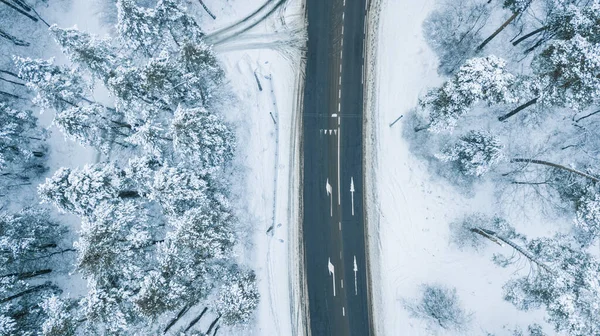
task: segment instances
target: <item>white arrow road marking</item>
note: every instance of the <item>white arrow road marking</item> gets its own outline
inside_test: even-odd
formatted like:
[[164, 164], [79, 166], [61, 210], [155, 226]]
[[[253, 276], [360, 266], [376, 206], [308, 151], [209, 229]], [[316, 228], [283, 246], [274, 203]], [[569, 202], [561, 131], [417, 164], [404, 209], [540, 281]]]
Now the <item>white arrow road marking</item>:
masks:
[[351, 177], [351, 183], [350, 188], [352, 204], [352, 216], [354, 216], [354, 196], [353, 198], [355, 190], [353, 181], [353, 177]]
[[327, 178], [326, 185], [326, 191], [328, 196], [330, 196], [330, 215], [332, 218], [332, 187], [329, 183], [328, 179]]
[[339, 280], [341, 281], [341, 288], [345, 287], [344, 286], [344, 282], [343, 279]]
[[342, 307], [342, 311], [344, 317], [345, 315], [345, 307]]
[[357, 267], [356, 256], [354, 256], [354, 266], [353, 270], [355, 274], [355, 295], [357, 295], [357, 273], [358, 269]]
[[336, 296], [335, 287], [335, 272], [334, 267], [329, 258], [328, 261], [328, 266], [329, 274], [332, 275], [333, 291], [333, 296]]

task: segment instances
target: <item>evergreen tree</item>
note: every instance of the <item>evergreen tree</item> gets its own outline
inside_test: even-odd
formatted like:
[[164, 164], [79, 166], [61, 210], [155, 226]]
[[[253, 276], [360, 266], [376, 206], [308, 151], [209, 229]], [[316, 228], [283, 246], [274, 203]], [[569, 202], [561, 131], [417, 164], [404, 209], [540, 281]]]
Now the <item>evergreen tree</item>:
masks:
[[0, 124], [3, 126], [0, 130], [0, 171], [2, 175], [12, 179], [16, 177], [23, 179], [27, 179], [32, 175], [42, 172], [45, 168], [40, 159], [46, 155], [46, 149], [43, 143], [46, 136], [45, 132], [37, 127], [37, 121], [30, 111], [21, 109], [17, 110], [6, 102], [0, 101]]
[[44, 315], [39, 306], [43, 295], [60, 292], [58, 287], [50, 282], [42, 280], [53, 271], [50, 263], [51, 257], [63, 251], [60, 246], [62, 237], [65, 231], [63, 227], [49, 219], [48, 212], [40, 208], [28, 208], [14, 214], [4, 212], [0, 213], [0, 335], [13, 335], [17, 333], [21, 335], [35, 335], [43, 322]]
[[69, 28], [60, 28], [56, 25], [51, 25], [50, 31], [55, 40], [72, 62], [82, 67], [91, 73], [104, 81], [107, 81], [116, 67], [126, 60], [119, 58], [115, 48], [111, 45], [111, 41], [107, 39], [100, 39], [86, 32], [80, 31], [77, 27]]
[[446, 147], [440, 155], [436, 156], [444, 162], [456, 162], [459, 171], [466, 175], [479, 176], [483, 175], [489, 171], [492, 167], [503, 159], [502, 151], [503, 147], [497, 138], [486, 132], [476, 131], [470, 131], [459, 138], [457, 143]]
[[180, 106], [176, 111], [172, 122], [173, 142], [174, 150], [183, 157], [190, 158], [193, 162], [198, 163], [200, 169], [209, 172], [224, 166], [232, 160], [233, 154], [235, 147], [235, 140], [234, 135], [217, 115], [210, 113], [204, 108], [199, 108], [187, 109]]
[[536, 58], [532, 64], [538, 83], [540, 100], [549, 105], [570, 107], [575, 110], [580, 111], [588, 107], [600, 97], [600, 44], [591, 43], [579, 35], [575, 36], [567, 41], [555, 41]]
[[215, 305], [217, 310], [225, 324], [236, 324], [248, 322], [254, 311], [258, 305], [259, 297], [258, 289], [256, 285], [255, 276], [253, 272], [234, 269], [232, 277], [227, 278], [221, 288], [220, 293]]
[[15, 57], [14, 61], [19, 72], [19, 77], [25, 81], [28, 87], [36, 91], [37, 95], [34, 99], [34, 103], [38, 105], [43, 109], [53, 108], [57, 111], [61, 111], [67, 108], [77, 105], [89, 91], [89, 87], [84, 78], [76, 71], [65, 67], [53, 65], [53, 60], [44, 60]]
[[76, 313], [75, 311], [77, 303], [72, 300], [66, 299], [64, 300], [55, 295], [51, 295], [42, 302], [41, 306], [44, 312], [47, 316], [42, 326], [41, 336], [75, 336], [78, 324]]
[[54, 175], [38, 187], [38, 191], [42, 201], [55, 205], [59, 210], [80, 215], [88, 215], [95, 211], [98, 205], [107, 200], [135, 198], [139, 196], [136, 191], [127, 189], [131, 182], [124, 177], [122, 171], [112, 164], [96, 164], [85, 166], [81, 169], [60, 168]]
[[505, 71], [505, 62], [494, 56], [489, 56], [484, 58], [475, 58], [468, 60], [450, 80], [443, 84], [441, 88], [430, 90], [426, 96], [421, 99], [419, 103], [420, 107], [429, 113], [430, 124], [428, 129], [433, 132], [451, 131], [456, 125], [461, 117], [470, 111], [477, 102], [485, 102], [490, 105], [494, 104], [514, 102], [515, 98], [512, 89], [516, 82], [515, 76]]
[[56, 114], [54, 122], [63, 134], [72, 139], [85, 146], [91, 146], [107, 154], [112, 145], [116, 143], [124, 146], [124, 138], [130, 135], [131, 127], [129, 124], [111, 119], [119, 117], [112, 110], [98, 104], [91, 104], [87, 105], [70, 107]]
[[518, 309], [527, 310], [545, 307], [548, 314], [547, 320], [554, 325], [556, 331], [576, 336], [593, 335], [600, 333], [600, 281], [597, 276], [600, 271], [600, 263], [590, 254], [570, 246], [570, 241], [566, 237], [558, 236], [551, 238], [542, 238], [531, 240], [527, 245], [527, 250], [540, 262], [550, 265], [552, 272], [541, 270], [534, 276], [527, 275], [510, 281], [504, 286], [506, 300], [514, 304]]

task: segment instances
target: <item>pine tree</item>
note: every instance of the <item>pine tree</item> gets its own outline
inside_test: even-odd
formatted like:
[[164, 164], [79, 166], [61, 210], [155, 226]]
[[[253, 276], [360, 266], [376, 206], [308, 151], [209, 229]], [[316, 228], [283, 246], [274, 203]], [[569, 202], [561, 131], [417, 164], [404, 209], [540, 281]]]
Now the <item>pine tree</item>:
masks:
[[125, 60], [119, 59], [118, 54], [109, 39], [100, 39], [86, 32], [78, 30], [77, 27], [69, 28], [60, 28], [56, 25], [50, 26], [50, 31], [55, 40], [72, 62], [79, 66], [81, 66], [95, 76], [106, 82], [110, 77], [115, 68]]
[[53, 108], [57, 111], [61, 111], [67, 108], [77, 105], [85, 96], [89, 91], [89, 87], [84, 78], [76, 71], [65, 67], [53, 65], [53, 60], [44, 60], [16, 57], [15, 56], [14, 61], [19, 73], [19, 77], [26, 82], [28, 87], [36, 91], [37, 95], [34, 99], [34, 103], [38, 105], [43, 109]]
[[75, 336], [78, 325], [77, 317], [75, 311], [76, 307], [76, 303], [69, 299], [62, 299], [55, 295], [52, 295], [44, 300], [41, 305], [40, 305], [47, 317], [42, 326], [41, 336]]
[[91, 146], [105, 153], [109, 151], [112, 145], [116, 143], [124, 146], [124, 139], [128, 136], [131, 131], [131, 125], [113, 119], [119, 118], [118, 114], [107, 108], [99, 104], [91, 104], [87, 105], [71, 107], [56, 114], [54, 122], [63, 134], [72, 139], [85, 146]]
[[420, 107], [429, 113], [430, 124], [428, 129], [433, 132], [451, 131], [455, 127], [462, 116], [468, 113], [476, 103], [485, 102], [489, 105], [514, 102], [515, 98], [512, 89], [516, 82], [516, 78], [511, 74], [505, 71], [506, 62], [494, 56], [489, 56], [484, 58], [475, 58], [468, 60], [450, 80], [443, 84], [441, 88], [430, 90], [426, 96], [421, 99], [419, 103]]
[[132, 183], [123, 177], [123, 172], [113, 164], [96, 164], [85, 166], [81, 169], [60, 168], [54, 175], [38, 187], [38, 191], [42, 201], [55, 205], [59, 210], [80, 215], [88, 215], [95, 211], [98, 205], [104, 201], [108, 200], [123, 199], [129, 199], [139, 197], [136, 191], [127, 189]]
[[576, 35], [567, 41], [555, 41], [536, 58], [532, 65], [537, 78], [541, 101], [549, 105], [569, 107], [577, 111], [582, 111], [600, 98], [600, 63], [600, 44], [592, 44], [580, 35]]
[[135, 51], [140, 50], [146, 55], [152, 55], [161, 45], [164, 38], [162, 35], [161, 27], [158, 21], [154, 10], [138, 6], [134, 0], [118, 0], [116, 3], [118, 16], [117, 31], [127, 47]]
[[235, 140], [234, 135], [218, 116], [209, 112], [204, 108], [199, 108], [187, 109], [180, 106], [176, 111], [172, 122], [173, 142], [174, 150], [183, 157], [190, 158], [192, 162], [198, 163], [200, 170], [211, 172], [224, 166], [232, 160], [235, 147]]
[[47, 211], [41, 208], [28, 208], [14, 214], [4, 212], [0, 213], [0, 331], [8, 335], [17, 333], [21, 335], [35, 335], [43, 322], [44, 315], [39, 306], [41, 299], [44, 295], [60, 292], [57, 286], [48, 281], [42, 280], [53, 271], [50, 258], [62, 251], [60, 245], [65, 229], [50, 219]]
[[590, 245], [597, 239], [600, 234], [600, 195], [593, 186], [588, 186], [585, 190], [582, 195], [575, 203], [576, 213], [575, 224], [577, 228], [577, 239], [586, 246]]
[[234, 275], [226, 279], [220, 290], [219, 295], [215, 304], [217, 310], [225, 324], [234, 324], [247, 323], [258, 305], [259, 297], [258, 289], [256, 283], [255, 274], [251, 271], [247, 271], [235, 269], [231, 271]]
[[440, 155], [436, 156], [444, 162], [455, 162], [459, 170], [466, 175], [481, 176], [488, 172], [495, 165], [503, 159], [503, 147], [497, 138], [486, 132], [478, 131], [470, 131], [459, 138], [457, 143], [446, 147]]
[[588, 253], [572, 247], [568, 238], [561, 236], [550, 238], [542, 238], [531, 240], [527, 245], [527, 250], [540, 262], [551, 266], [553, 273], [542, 270], [534, 276], [528, 275], [509, 281], [504, 287], [505, 299], [515, 305], [518, 309], [527, 310], [545, 307], [548, 316], [547, 320], [554, 325], [555, 330], [575, 336], [594, 335], [600, 333], [600, 307], [598, 303], [600, 299], [600, 281], [597, 276], [600, 271], [600, 263], [593, 256]]
[[0, 131], [0, 171], [2, 175], [12, 179], [16, 178], [26, 179], [35, 174], [41, 172], [45, 169], [40, 159], [46, 155], [46, 149], [44, 145], [44, 141], [46, 136], [45, 132], [37, 127], [37, 121], [29, 110], [16, 109], [6, 102], [0, 101], [0, 123], [3, 127]]

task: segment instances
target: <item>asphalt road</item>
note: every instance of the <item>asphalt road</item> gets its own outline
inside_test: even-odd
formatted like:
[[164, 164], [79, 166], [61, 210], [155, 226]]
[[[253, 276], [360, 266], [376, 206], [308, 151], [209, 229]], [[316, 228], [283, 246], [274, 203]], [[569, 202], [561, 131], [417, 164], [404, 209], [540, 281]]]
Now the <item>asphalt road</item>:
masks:
[[365, 252], [365, 238], [363, 204], [363, 166], [363, 75], [365, 32], [367, 0], [306, 0], [308, 23], [308, 44], [303, 116], [303, 227], [306, 275], [308, 290], [311, 335], [350, 335], [365, 336], [371, 334]]

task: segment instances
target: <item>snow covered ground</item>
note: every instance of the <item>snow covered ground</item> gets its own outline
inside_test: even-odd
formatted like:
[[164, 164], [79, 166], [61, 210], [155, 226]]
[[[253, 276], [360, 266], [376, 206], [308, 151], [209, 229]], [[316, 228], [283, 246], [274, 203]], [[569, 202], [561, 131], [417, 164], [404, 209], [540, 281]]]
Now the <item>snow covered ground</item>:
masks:
[[[299, 297], [297, 280], [299, 267], [296, 263], [299, 245], [298, 228], [298, 161], [299, 113], [297, 101], [301, 67], [299, 50], [286, 42], [299, 38], [281, 23], [285, 22], [290, 27], [297, 27], [303, 23], [301, 1], [289, 1], [268, 19], [243, 35], [215, 48], [219, 51], [235, 94], [239, 100], [239, 108], [232, 118], [239, 126], [240, 165], [245, 167], [245, 185], [240, 187], [250, 222], [254, 229], [250, 234], [252, 244], [245, 246], [245, 259], [256, 269], [261, 298], [257, 314], [257, 325], [246, 333], [257, 335], [294, 335], [303, 334], [303, 327], [299, 321], [301, 312], [297, 309]], [[261, 1], [239, 1], [234, 5], [223, 10], [226, 16], [239, 18], [259, 7]]]
[[[456, 288], [464, 308], [473, 313], [469, 331], [456, 334], [483, 335], [488, 332], [498, 335], [510, 335], [509, 329], [535, 322], [543, 324], [541, 312], [523, 313], [503, 300], [501, 287], [516, 269], [501, 269], [491, 262], [492, 253], [501, 251], [500, 247], [491, 246], [481, 253], [462, 252], [449, 244], [448, 223], [472, 211], [491, 213], [501, 210], [490, 186], [477, 187], [473, 196], [465, 196], [444, 180], [432, 174], [427, 163], [416, 157], [410, 150], [411, 145], [403, 135], [406, 118], [402, 119], [392, 127], [388, 125], [402, 114], [406, 115], [416, 106], [418, 97], [429, 87], [439, 85], [442, 79], [436, 73], [437, 59], [422, 37], [422, 23], [435, 4], [434, 0], [413, 1], [405, 0], [381, 0], [381, 6], [371, 13], [371, 31], [377, 31], [370, 54], [372, 65], [368, 125], [367, 176], [373, 179], [368, 197], [370, 256], [376, 329], [378, 335], [449, 335], [447, 331], [428, 326], [421, 320], [412, 318], [402, 303], [417, 297], [422, 283], [439, 283]], [[533, 220], [525, 225], [529, 231], [539, 230], [543, 223]], [[546, 332], [553, 330], [546, 326]]]

